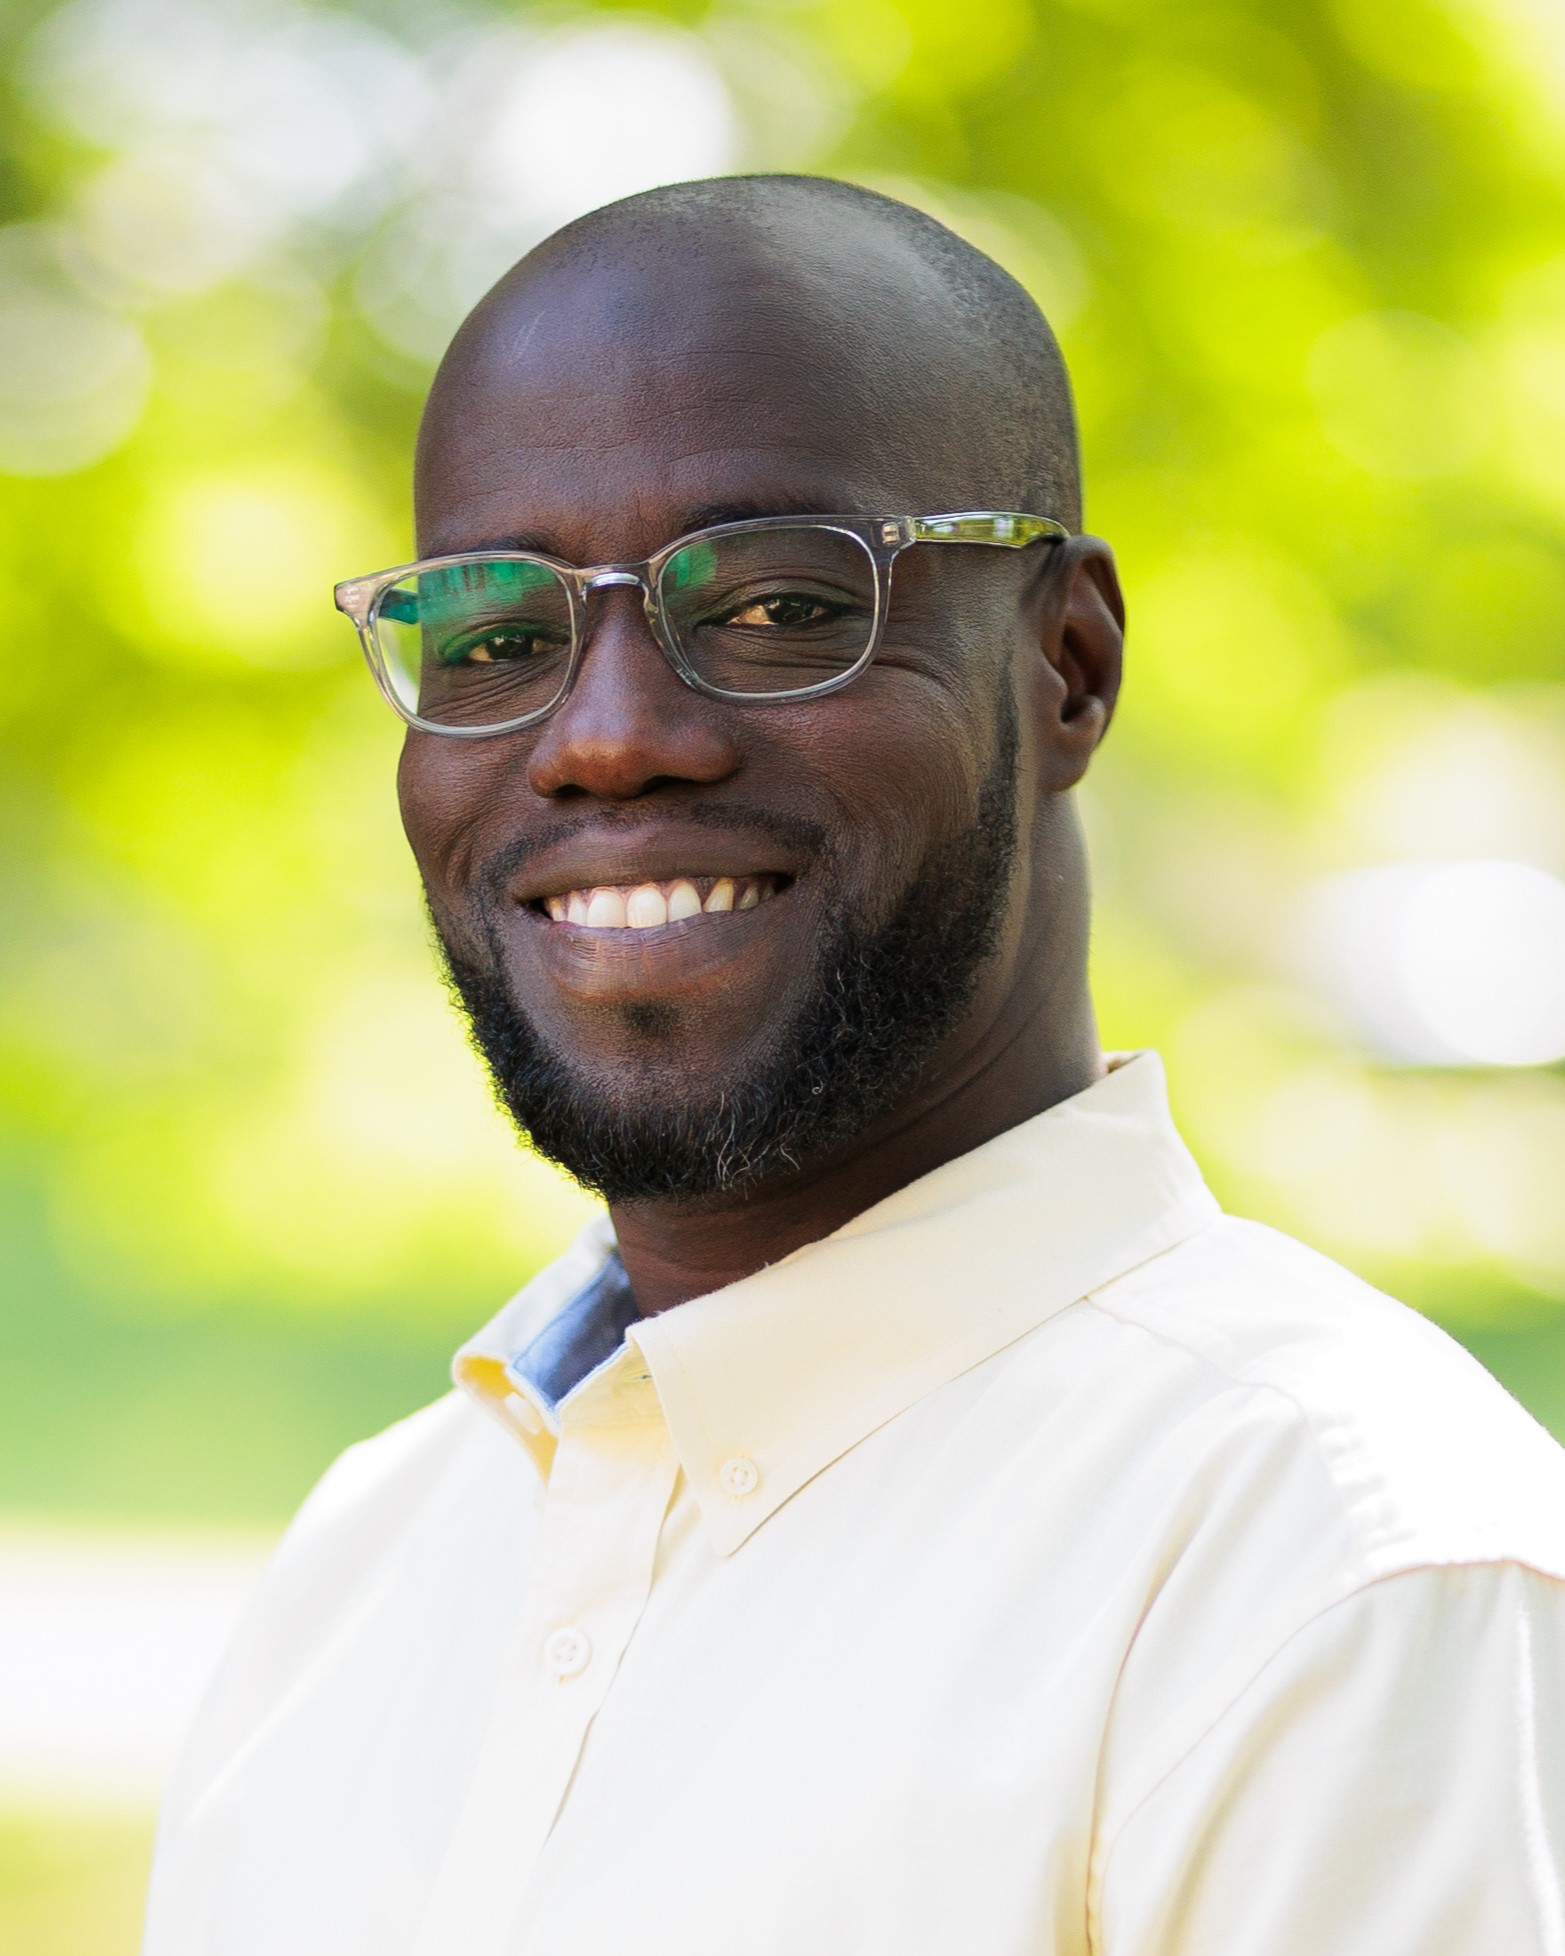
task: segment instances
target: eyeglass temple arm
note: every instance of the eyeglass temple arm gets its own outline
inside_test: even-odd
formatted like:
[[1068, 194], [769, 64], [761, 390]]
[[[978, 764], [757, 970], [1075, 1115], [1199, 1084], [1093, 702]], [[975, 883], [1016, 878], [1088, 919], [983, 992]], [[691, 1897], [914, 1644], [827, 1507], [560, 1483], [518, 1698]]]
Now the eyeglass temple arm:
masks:
[[955, 512], [908, 519], [908, 528], [913, 542], [977, 543], [1021, 547], [1039, 539], [1064, 540], [1071, 534], [1066, 526], [1053, 520], [1016, 512]]

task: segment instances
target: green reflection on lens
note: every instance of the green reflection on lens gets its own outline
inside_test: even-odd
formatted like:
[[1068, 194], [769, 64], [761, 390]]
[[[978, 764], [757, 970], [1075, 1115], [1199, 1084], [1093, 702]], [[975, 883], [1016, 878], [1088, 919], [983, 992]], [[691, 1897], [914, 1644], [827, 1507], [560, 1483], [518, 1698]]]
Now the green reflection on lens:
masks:
[[667, 573], [676, 590], [691, 589], [710, 582], [715, 574], [717, 563], [717, 549], [714, 543], [705, 542], [691, 545], [680, 551], [670, 560]]
[[525, 561], [490, 560], [475, 564], [448, 565], [419, 575], [417, 593], [400, 586], [382, 601], [382, 614], [404, 622], [435, 626], [465, 615], [476, 600], [486, 603], [558, 584], [556, 573], [546, 565]]

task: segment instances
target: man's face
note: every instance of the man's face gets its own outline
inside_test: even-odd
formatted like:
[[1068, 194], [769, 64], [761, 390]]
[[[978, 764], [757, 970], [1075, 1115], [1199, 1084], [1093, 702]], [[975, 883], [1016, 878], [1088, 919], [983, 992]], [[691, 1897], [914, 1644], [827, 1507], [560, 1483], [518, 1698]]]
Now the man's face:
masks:
[[[1041, 575], [1036, 552], [946, 548], [908, 551], [897, 563], [886, 633], [874, 664], [848, 688], [813, 701], [730, 704], [688, 690], [663, 658], [633, 589], [608, 589], [591, 599], [591, 635], [572, 695], [541, 727], [473, 742], [410, 731], [400, 775], [403, 813], [441, 939], [502, 1092], [543, 1149], [614, 1198], [712, 1194], [843, 1145], [884, 1110], [1006, 975], [1009, 901], [1027, 865], [1014, 818], [1032, 766], [1025, 733], [1018, 744], [1013, 682]], [[928, 434], [895, 412], [896, 376], [872, 378], [774, 294], [692, 269], [663, 282], [608, 271], [546, 274], [491, 327], [439, 397], [420, 450], [420, 546], [425, 555], [491, 546], [536, 548], [579, 565], [639, 560], [681, 532], [731, 515], [972, 507], [985, 487], [934, 461]], [[762, 900], [641, 930], [558, 920], [571, 893], [725, 879]]]

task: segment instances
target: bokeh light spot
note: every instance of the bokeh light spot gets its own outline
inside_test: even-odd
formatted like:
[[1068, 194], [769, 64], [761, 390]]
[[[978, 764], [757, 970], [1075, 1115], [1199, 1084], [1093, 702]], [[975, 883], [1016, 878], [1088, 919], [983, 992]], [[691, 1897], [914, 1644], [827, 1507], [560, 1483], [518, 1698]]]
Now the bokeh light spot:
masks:
[[1390, 1057], [1430, 1066], [1538, 1066], [1565, 1058], [1565, 882], [1528, 863], [1492, 859], [1442, 864], [1387, 865], [1347, 873], [1316, 888], [1307, 901], [1304, 926], [1305, 952], [1321, 979], [1373, 1046]]
[[237, 660], [262, 667], [301, 668], [346, 659], [350, 645], [331, 603], [331, 584], [354, 571], [369, 530], [350, 487], [328, 473], [304, 466], [277, 464], [242, 473], [204, 474], [176, 483], [155, 500], [145, 521], [138, 555], [141, 595], [154, 649], [161, 648], [179, 663]]
[[99, 460], [118, 446], [139, 420], [150, 374], [150, 359], [139, 331], [129, 322], [81, 302], [26, 293], [0, 298], [0, 470], [17, 475], [45, 476], [72, 472]]
[[734, 165], [737, 136], [727, 90], [700, 42], [651, 24], [606, 22], [568, 29], [547, 39], [517, 65], [488, 127], [473, 149], [482, 186], [519, 205], [545, 229], [598, 205], [657, 184], [721, 173]]
[[0, 229], [0, 472], [30, 477], [68, 474], [97, 462], [123, 442], [141, 417], [153, 365], [143, 335], [133, 321], [91, 300], [67, 275], [71, 239], [62, 228], [23, 222]]

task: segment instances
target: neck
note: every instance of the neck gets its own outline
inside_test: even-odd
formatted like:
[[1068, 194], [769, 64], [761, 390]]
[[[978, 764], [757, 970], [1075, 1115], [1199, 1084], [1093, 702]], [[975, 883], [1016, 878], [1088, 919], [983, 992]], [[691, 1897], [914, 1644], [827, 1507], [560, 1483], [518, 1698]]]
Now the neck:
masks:
[[928, 1069], [915, 1094], [834, 1157], [728, 1197], [703, 1202], [615, 1204], [611, 1211], [622, 1259], [641, 1314], [648, 1316], [726, 1286], [829, 1234], [904, 1186], [1089, 1086], [1105, 1070], [1084, 985], [1063, 999], [1044, 984], [1028, 1008], [1001, 1013], [984, 1037], [970, 1040]]

